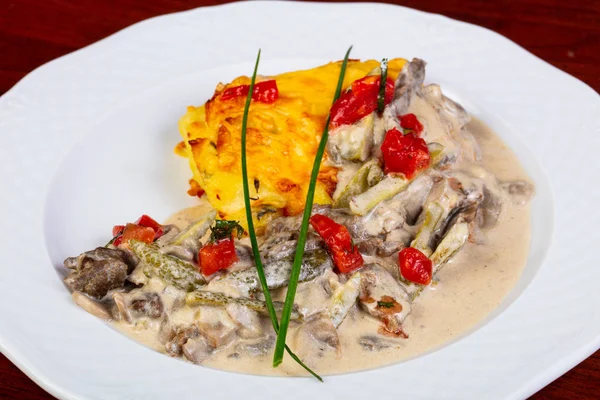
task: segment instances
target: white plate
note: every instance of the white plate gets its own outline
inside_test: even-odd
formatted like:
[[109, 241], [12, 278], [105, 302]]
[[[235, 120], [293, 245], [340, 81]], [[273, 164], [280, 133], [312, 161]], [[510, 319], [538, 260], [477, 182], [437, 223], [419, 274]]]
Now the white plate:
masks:
[[[552, 380], [600, 347], [600, 270], [592, 250], [597, 249], [600, 199], [596, 178], [600, 165], [597, 156], [600, 145], [600, 97], [581, 82], [543, 62], [500, 35], [475, 26], [400, 7], [375, 4], [322, 4], [254, 2], [200, 9], [151, 19], [35, 70], [0, 99], [0, 181], [2, 185], [0, 245], [0, 350], [39, 384], [57, 397], [68, 399], [196, 399], [203, 396], [256, 399], [285, 395], [290, 398], [379, 398], [386, 394], [406, 398], [524, 398]], [[180, 362], [138, 345], [74, 305], [55, 268], [65, 257], [101, 242], [115, 221], [131, 220], [144, 211], [161, 218], [194, 201], [184, 194], [189, 173], [185, 162], [175, 159], [170, 149], [178, 140], [175, 123], [188, 104], [200, 104], [210, 96], [217, 81], [249, 73], [258, 47], [263, 49], [262, 73], [295, 69], [341, 58], [349, 44], [354, 44], [353, 58], [420, 57], [428, 62], [428, 80], [437, 82], [472, 112], [492, 126], [517, 153], [538, 187], [532, 207], [533, 239], [525, 274], [505, 301], [476, 331], [443, 348], [407, 362], [370, 371], [327, 377], [325, 385], [308, 378], [270, 378], [228, 373]]]

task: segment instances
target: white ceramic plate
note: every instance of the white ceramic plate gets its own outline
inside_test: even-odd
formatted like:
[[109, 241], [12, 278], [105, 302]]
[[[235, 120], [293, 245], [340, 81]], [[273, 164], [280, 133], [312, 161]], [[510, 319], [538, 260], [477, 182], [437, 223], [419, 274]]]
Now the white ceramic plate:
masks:
[[[35, 70], [0, 99], [0, 183], [3, 189], [0, 198], [0, 261], [0, 350], [50, 393], [63, 399], [195, 399], [202, 397], [261, 399], [284, 395], [288, 398], [378, 398], [387, 395], [409, 398], [521, 398], [530, 395], [600, 347], [600, 271], [593, 251], [598, 247], [598, 149], [600, 145], [600, 97], [581, 82], [543, 62], [500, 35], [475, 26], [400, 7], [374, 4], [321, 4], [254, 2], [200, 9], [148, 20]], [[194, 201], [185, 194], [188, 166], [170, 152], [179, 139], [175, 124], [187, 105], [200, 104], [210, 96], [217, 81], [250, 73], [258, 46], [263, 48], [262, 74], [306, 67], [341, 58], [349, 44], [354, 44], [353, 58], [420, 57], [428, 62], [428, 81], [441, 83], [445, 91], [494, 128], [519, 156], [536, 185], [537, 195], [533, 202], [531, 251], [523, 277], [498, 309], [473, 332], [447, 346], [410, 361], [371, 371], [328, 377], [324, 385], [307, 378], [271, 378], [229, 373], [200, 367], [169, 358], [137, 344], [74, 305], [60, 278], [59, 267], [63, 258], [100, 243], [115, 221], [131, 220], [144, 211], [161, 219]]]

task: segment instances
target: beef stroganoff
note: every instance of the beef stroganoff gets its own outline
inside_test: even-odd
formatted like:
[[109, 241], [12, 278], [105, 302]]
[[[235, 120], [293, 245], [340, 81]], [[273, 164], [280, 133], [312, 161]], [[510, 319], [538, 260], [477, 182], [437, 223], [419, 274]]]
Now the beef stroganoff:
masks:
[[[484, 123], [470, 116], [461, 106], [444, 95], [439, 85], [425, 83], [425, 61], [394, 59], [386, 62], [350, 60], [341, 79], [343, 90], [338, 99], [330, 106], [342, 62], [270, 77], [259, 76], [254, 86], [248, 76], [218, 85], [212, 98], [200, 107], [190, 107], [178, 124], [183, 140], [175, 151], [189, 160], [193, 176], [188, 193], [199, 198], [197, 207], [179, 211], [161, 224], [145, 214], [135, 222], [115, 226], [109, 243], [65, 260], [69, 275], [64, 279], [77, 304], [137, 340], [161, 352], [202, 365], [255, 374], [305, 375], [303, 368], [287, 356], [282, 366], [274, 369], [271, 362], [277, 335], [269, 318], [270, 304], [280, 319], [294, 261], [311, 175], [311, 168], [324, 127], [328, 129], [327, 146], [316, 181], [310, 220], [286, 342], [305, 364], [322, 375], [376, 367], [413, 357], [448, 341], [473, 327], [495, 308], [516, 283], [525, 264], [529, 243], [529, 201], [535, 190], [515, 155]], [[247, 157], [252, 219], [256, 231], [265, 280], [274, 302], [266, 298], [248, 236], [240, 151], [243, 116], [247, 113]], [[245, 100], [251, 98], [250, 108], [245, 110]]]

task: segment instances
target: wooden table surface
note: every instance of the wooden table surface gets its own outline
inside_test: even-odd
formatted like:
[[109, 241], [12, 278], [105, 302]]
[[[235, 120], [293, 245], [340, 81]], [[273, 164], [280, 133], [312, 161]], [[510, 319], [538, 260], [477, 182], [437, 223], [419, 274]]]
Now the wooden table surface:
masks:
[[[5, 92], [30, 71], [46, 62], [92, 43], [129, 25], [157, 15], [221, 3], [213, 0], [76, 0], [1, 0], [0, 5], [0, 95]], [[401, 0], [391, 2], [469, 22], [489, 28], [506, 36], [536, 55], [585, 82], [600, 92], [600, 0], [503, 0], [499, 1], [479, 0]], [[600, 350], [531, 398], [537, 399], [600, 399]], [[4, 356], [0, 355], [0, 399], [48, 399], [52, 398], [22, 373]]]

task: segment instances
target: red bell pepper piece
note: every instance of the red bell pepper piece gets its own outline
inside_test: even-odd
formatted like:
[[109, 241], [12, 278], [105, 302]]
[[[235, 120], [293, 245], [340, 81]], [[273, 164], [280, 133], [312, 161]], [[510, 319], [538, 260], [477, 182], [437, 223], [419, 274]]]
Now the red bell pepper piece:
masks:
[[113, 228], [112, 233], [113, 237], [114, 237], [118, 236], [122, 234], [125, 227], [124, 225], [115, 225]]
[[145, 227], [149, 227], [155, 230], [155, 231], [163, 226], [150, 217], [148, 215], [144, 214], [134, 223], [136, 224]]
[[227, 268], [239, 260], [235, 249], [233, 233], [237, 231], [238, 240], [243, 236], [244, 230], [237, 221], [216, 220], [214, 225], [211, 229], [211, 234], [209, 242], [201, 248], [198, 257], [201, 272], [205, 275], [210, 275], [222, 269]]
[[[121, 236], [117, 237], [113, 243], [113, 245], [117, 246], [120, 244], [126, 244], [133, 239], [141, 241], [147, 243], [152, 243], [155, 239], [155, 231], [150, 227], [145, 227], [135, 224], [128, 223], [125, 227], [123, 232]], [[114, 243], [118, 241], [116, 240], [119, 239], [117, 244]]]
[[[133, 224], [129, 223], [126, 226], [122, 225], [115, 225], [112, 230], [113, 238], [112, 243], [114, 246], [118, 246], [123, 243], [127, 243], [131, 239], [135, 239], [149, 243], [150, 243], [162, 236], [164, 232], [162, 225], [157, 222], [149, 216], [144, 214]], [[152, 232], [152, 239], [148, 241], [150, 229]]]
[[233, 236], [231, 238], [209, 243], [202, 247], [199, 253], [199, 261], [201, 272], [206, 276], [211, 275], [219, 270], [227, 268], [237, 261], [239, 261], [235, 249]]
[[237, 86], [229, 88], [224, 90], [222, 96], [221, 95], [222, 100], [228, 100], [240, 97], [247, 96], [249, 89], [249, 85], [239, 85], [241, 86]]
[[[337, 101], [333, 105], [330, 111], [331, 119], [330, 125], [333, 128], [343, 125], [355, 123], [364, 117], [370, 114], [377, 109], [378, 96], [380, 87], [380, 76], [367, 76], [352, 83], [350, 89], [343, 93]], [[387, 78], [386, 83], [384, 101], [385, 105], [389, 104], [392, 100], [394, 92], [394, 80]]]
[[406, 178], [410, 179], [418, 172], [427, 168], [430, 164], [430, 154], [426, 142], [420, 138], [411, 133], [405, 135], [397, 129], [393, 128], [387, 132], [383, 143], [381, 147], [386, 173], [400, 173], [404, 174]]
[[340, 273], [349, 273], [361, 267], [364, 263], [362, 256], [354, 245], [350, 234], [347, 228], [343, 225], [337, 223], [328, 217], [320, 214], [314, 214], [309, 221], [312, 226], [325, 242], [328, 251], [333, 260], [334, 264]]
[[113, 238], [111, 242], [109, 242], [115, 246], [118, 246], [122, 241], [122, 234], [126, 226], [122, 225], [116, 225], [113, 227], [112, 234]]
[[406, 247], [399, 254], [399, 266], [401, 275], [406, 279], [412, 282], [423, 285], [429, 285], [432, 279], [432, 261], [419, 250], [411, 247]]
[[[278, 88], [275, 80], [266, 80], [268, 81], [259, 82], [254, 85], [254, 89], [252, 95], [253, 100], [269, 104], [275, 102], [279, 96]], [[221, 96], [221, 100], [228, 100], [240, 97], [244, 97], [248, 95], [250, 85], [241, 85], [233, 87], [224, 90]]]
[[423, 126], [415, 115], [411, 113], [412, 114], [407, 114], [400, 117], [400, 124], [402, 128], [412, 131], [417, 137], [421, 134], [423, 130]]
[[140, 226], [152, 228], [154, 230], [155, 234], [154, 240], [158, 239], [159, 237], [163, 235], [164, 232], [161, 224], [160, 224], [156, 221], [150, 217], [148, 215], [144, 214], [134, 223]]

